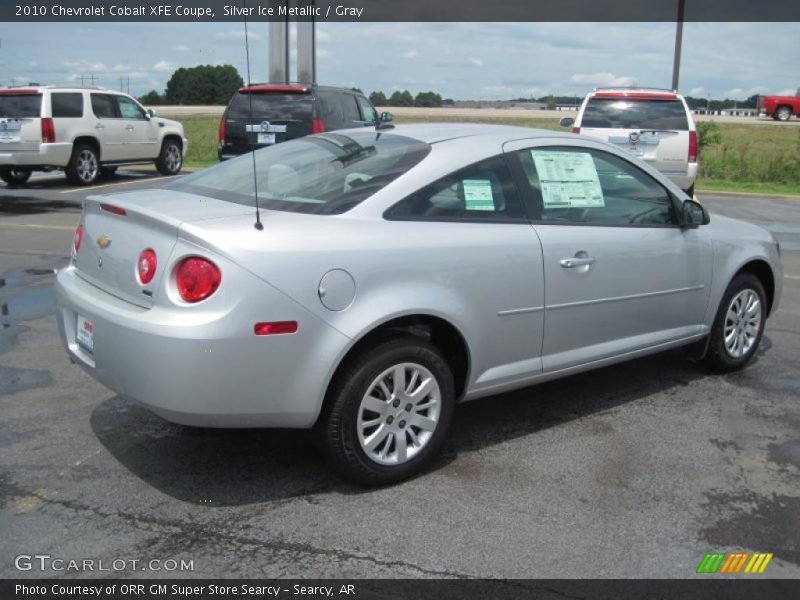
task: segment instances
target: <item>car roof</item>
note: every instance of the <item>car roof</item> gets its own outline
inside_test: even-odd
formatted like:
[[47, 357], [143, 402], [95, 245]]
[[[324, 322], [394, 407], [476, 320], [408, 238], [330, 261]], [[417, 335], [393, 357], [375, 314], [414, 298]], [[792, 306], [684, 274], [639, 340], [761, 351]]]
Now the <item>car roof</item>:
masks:
[[[575, 138], [574, 134], [519, 126], [493, 124], [463, 123], [416, 123], [396, 125], [392, 128], [380, 129], [376, 132], [387, 134], [394, 134], [416, 139], [429, 144], [433, 144], [463, 138], [480, 136], [496, 138], [515, 139], [564, 137]], [[354, 133], [370, 131], [370, 128], [355, 128], [347, 130], [337, 131], [336, 133], [350, 132]]]
[[306, 93], [318, 90], [344, 92], [363, 95], [363, 92], [340, 86], [311, 84], [309, 83], [258, 83], [254, 82], [240, 87], [238, 91], [242, 93], [253, 90], [253, 91], [270, 92], [268, 91], [295, 93]]

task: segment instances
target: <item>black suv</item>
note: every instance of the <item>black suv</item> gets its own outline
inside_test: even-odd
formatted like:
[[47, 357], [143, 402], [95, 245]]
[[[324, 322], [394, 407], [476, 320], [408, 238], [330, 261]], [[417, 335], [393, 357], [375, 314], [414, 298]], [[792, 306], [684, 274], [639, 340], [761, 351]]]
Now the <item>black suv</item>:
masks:
[[225, 160], [257, 148], [315, 133], [362, 126], [375, 126], [377, 114], [371, 102], [361, 94], [349, 89], [327, 86], [292, 84], [253, 84], [241, 88], [234, 94], [220, 120], [218, 156], [220, 160]]

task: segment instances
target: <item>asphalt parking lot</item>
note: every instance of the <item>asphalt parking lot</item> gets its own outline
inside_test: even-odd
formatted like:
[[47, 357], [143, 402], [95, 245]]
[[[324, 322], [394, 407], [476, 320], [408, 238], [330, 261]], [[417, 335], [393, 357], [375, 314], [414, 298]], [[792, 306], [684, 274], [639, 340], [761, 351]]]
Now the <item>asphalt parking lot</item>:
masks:
[[[741, 373], [716, 377], [675, 351], [459, 406], [447, 451], [424, 476], [393, 487], [369, 491], [341, 482], [315, 451], [306, 432], [190, 429], [168, 423], [111, 393], [70, 362], [60, 346], [53, 316], [52, 271], [65, 263], [85, 190], [67, 187], [61, 175], [36, 176], [26, 188], [11, 190], [0, 184], [0, 498], [0, 577], [55, 577], [65, 572], [16, 571], [13, 558], [21, 554], [46, 554], [63, 559], [193, 560], [193, 572], [157, 572], [156, 576], [357, 577], [692, 577], [705, 552], [742, 550], [775, 553], [765, 577], [800, 577], [800, 290], [800, 199], [700, 195], [713, 212], [754, 221], [772, 230], [782, 242], [785, 277], [781, 309], [770, 320], [756, 361]], [[142, 189], [165, 181], [143, 171], [122, 173], [93, 192]], [[127, 565], [117, 576], [155, 575]]]

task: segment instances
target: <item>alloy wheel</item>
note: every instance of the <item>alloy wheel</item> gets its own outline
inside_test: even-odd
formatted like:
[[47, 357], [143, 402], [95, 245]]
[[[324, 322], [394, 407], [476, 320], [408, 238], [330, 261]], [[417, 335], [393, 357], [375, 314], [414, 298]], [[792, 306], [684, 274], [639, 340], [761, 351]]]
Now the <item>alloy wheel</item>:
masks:
[[724, 326], [724, 341], [726, 352], [733, 358], [741, 358], [750, 352], [757, 340], [761, 324], [761, 303], [758, 295], [753, 289], [744, 289], [734, 296], [727, 311]]

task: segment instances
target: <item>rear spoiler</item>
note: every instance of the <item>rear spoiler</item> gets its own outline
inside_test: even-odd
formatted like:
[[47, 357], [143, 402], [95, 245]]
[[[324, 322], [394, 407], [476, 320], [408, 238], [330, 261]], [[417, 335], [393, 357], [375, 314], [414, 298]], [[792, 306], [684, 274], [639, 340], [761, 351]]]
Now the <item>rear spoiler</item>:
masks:
[[310, 87], [306, 86], [296, 85], [268, 84], [263, 84], [259, 85], [242, 86], [237, 92], [244, 94], [251, 93], [294, 93], [301, 94], [310, 92]]

